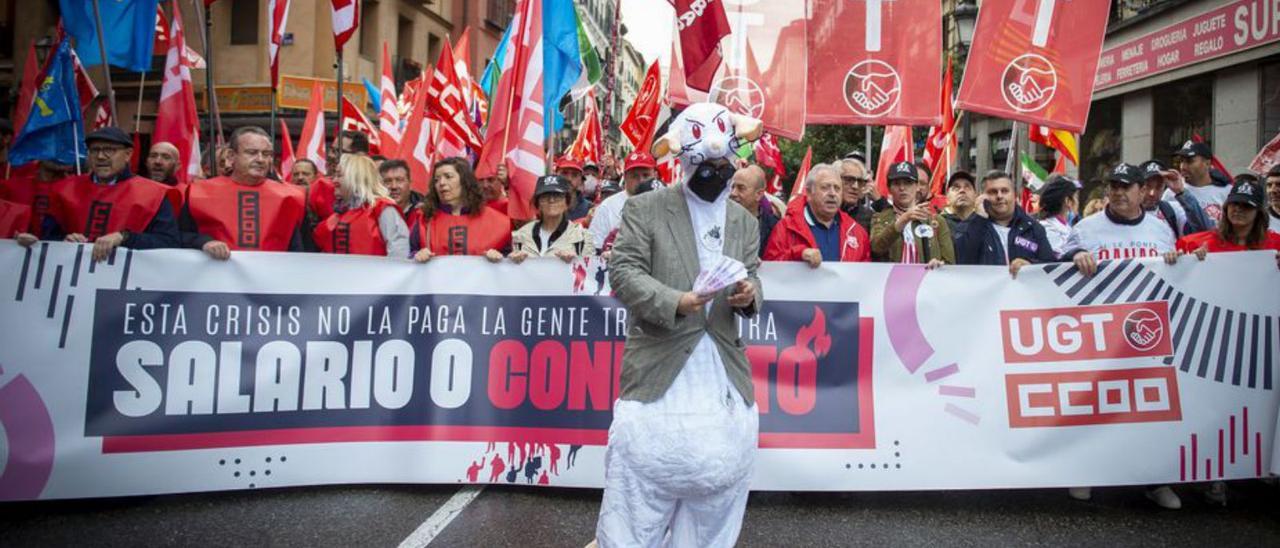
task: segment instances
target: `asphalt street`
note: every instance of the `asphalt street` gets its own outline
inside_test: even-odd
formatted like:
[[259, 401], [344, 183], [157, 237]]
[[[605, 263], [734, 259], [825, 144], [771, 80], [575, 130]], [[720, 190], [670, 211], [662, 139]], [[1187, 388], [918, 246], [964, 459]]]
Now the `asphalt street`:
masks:
[[[599, 490], [497, 486], [483, 488], [474, 498], [456, 497], [458, 486], [385, 485], [312, 487], [128, 498], [0, 504], [0, 546], [399, 546], [407, 540], [422, 540], [426, 525], [445, 526], [431, 531], [430, 546], [579, 547], [591, 541], [600, 498]], [[1210, 507], [1192, 486], [1179, 487], [1185, 507], [1180, 511], [1161, 510], [1146, 500], [1140, 487], [1096, 489], [1091, 502], [1073, 501], [1062, 489], [932, 492], [818, 493], [753, 492], [739, 546], [1091, 546], [1280, 546], [1280, 487], [1256, 481], [1232, 482], [1228, 508]], [[454, 519], [439, 521], [447, 513]]]

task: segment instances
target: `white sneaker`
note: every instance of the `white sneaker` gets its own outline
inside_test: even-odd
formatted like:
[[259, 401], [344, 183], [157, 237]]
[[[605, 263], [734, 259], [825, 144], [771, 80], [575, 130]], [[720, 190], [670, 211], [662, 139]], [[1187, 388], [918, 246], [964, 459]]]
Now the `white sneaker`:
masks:
[[1210, 484], [1210, 488], [1204, 492], [1204, 496], [1209, 503], [1225, 507], [1227, 504], [1227, 487], [1225, 483], [1221, 481], [1215, 481]]
[[1068, 489], [1068, 493], [1071, 498], [1082, 501], [1087, 501], [1091, 499], [1092, 487], [1073, 487]]
[[1146, 497], [1161, 507], [1170, 510], [1177, 510], [1181, 509], [1181, 502], [1179, 496], [1168, 486], [1161, 486], [1154, 489], [1148, 489], [1146, 492]]

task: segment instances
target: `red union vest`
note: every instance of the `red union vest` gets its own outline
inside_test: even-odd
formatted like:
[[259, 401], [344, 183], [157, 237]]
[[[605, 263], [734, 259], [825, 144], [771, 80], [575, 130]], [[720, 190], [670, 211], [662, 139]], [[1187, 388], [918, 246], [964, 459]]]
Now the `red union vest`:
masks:
[[386, 241], [382, 236], [378, 220], [387, 207], [397, 208], [392, 200], [380, 198], [372, 205], [339, 213], [334, 213], [316, 227], [313, 233], [316, 245], [324, 253], [386, 256]]
[[0, 238], [12, 238], [20, 233], [28, 231], [29, 224], [31, 223], [32, 210], [29, 205], [21, 203], [0, 199]]
[[307, 206], [316, 217], [320, 219], [326, 219], [334, 213], [334, 205], [336, 201], [336, 186], [329, 180], [323, 177], [319, 177], [311, 183], [309, 191], [307, 194]]
[[43, 222], [48, 212], [52, 184], [39, 181], [33, 177], [15, 177], [8, 180], [0, 181], [0, 198], [21, 204], [28, 205], [31, 209], [30, 221], [26, 230], [40, 238], [43, 234]]
[[54, 183], [50, 191], [50, 201], [48, 215], [54, 218], [66, 234], [82, 233], [90, 242], [102, 236], [125, 229], [139, 233], [145, 230], [171, 192], [177, 192], [172, 187], [141, 177], [135, 176], [112, 185], [93, 184], [89, 175], [78, 175], [66, 178]]
[[193, 184], [188, 187], [187, 205], [200, 233], [227, 244], [233, 250], [288, 251], [294, 232], [301, 222], [305, 213], [304, 192], [299, 188], [266, 180], [257, 186], [243, 185], [227, 177], [218, 177]]
[[433, 255], [481, 255], [490, 249], [503, 250], [510, 247], [512, 237], [511, 222], [508, 216], [486, 206], [482, 206], [482, 211], [478, 216], [462, 215], [454, 215], [438, 210], [429, 221], [423, 224], [424, 228], [423, 240], [428, 242]]

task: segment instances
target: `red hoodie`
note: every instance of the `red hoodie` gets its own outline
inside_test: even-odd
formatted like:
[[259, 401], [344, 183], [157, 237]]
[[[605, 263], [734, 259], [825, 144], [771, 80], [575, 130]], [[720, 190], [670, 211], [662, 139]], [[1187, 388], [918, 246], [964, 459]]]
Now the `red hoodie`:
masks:
[[[774, 229], [767, 244], [763, 259], [767, 261], [800, 261], [804, 250], [810, 248], [818, 248], [816, 241], [805, 218], [805, 213], [807, 206], [807, 196], [800, 196], [791, 201], [783, 218]], [[843, 233], [840, 262], [866, 262], [870, 260], [870, 245], [868, 232], [843, 211], [839, 211], [837, 219]]]

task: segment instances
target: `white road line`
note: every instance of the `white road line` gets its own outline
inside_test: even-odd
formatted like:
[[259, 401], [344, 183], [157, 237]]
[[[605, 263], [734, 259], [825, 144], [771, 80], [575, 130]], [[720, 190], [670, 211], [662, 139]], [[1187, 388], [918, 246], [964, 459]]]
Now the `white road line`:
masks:
[[440, 507], [413, 532], [399, 544], [399, 548], [421, 548], [429, 545], [463, 510], [470, 503], [480, 494], [484, 487], [485, 486], [467, 486], [462, 488]]

